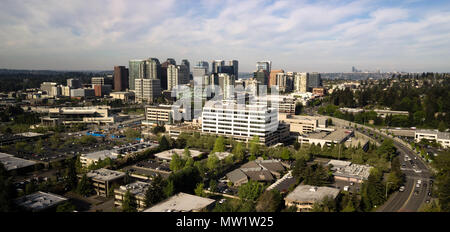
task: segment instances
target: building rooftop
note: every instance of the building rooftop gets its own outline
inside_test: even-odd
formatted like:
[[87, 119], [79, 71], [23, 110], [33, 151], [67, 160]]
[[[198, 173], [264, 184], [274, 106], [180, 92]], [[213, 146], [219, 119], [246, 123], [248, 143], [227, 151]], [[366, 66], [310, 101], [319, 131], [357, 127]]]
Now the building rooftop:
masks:
[[26, 137], [36, 137], [43, 136], [44, 134], [32, 132], [26, 132], [22, 133], [19, 133], [15, 135]]
[[0, 152], [0, 162], [4, 165], [7, 170], [8, 171], [25, 167], [34, 165], [37, 163], [36, 162], [28, 160], [15, 157], [12, 155]]
[[231, 155], [233, 155], [232, 153], [228, 152], [215, 152], [214, 154], [220, 159], [218, 160], [222, 160]]
[[341, 129], [339, 128], [331, 132], [325, 132], [325, 131], [310, 133], [303, 135], [305, 137], [313, 139], [320, 139], [324, 140], [335, 141], [339, 143], [343, 141], [349, 134], [353, 133], [353, 131], [351, 130]]
[[326, 164], [328, 165], [332, 165], [333, 167], [333, 169], [347, 167], [345, 166], [350, 166], [352, 162], [348, 161], [336, 160], [331, 160]]
[[178, 193], [177, 195], [173, 196], [166, 200], [152, 207], [143, 211], [146, 212], [186, 212], [199, 211], [207, 207], [215, 202], [214, 200], [193, 195], [184, 193]]
[[336, 198], [339, 193], [339, 189], [328, 187], [319, 187], [308, 185], [298, 185], [292, 192], [286, 196], [285, 200], [299, 202], [314, 202], [322, 200], [325, 196], [329, 196], [334, 199], [335, 198]]
[[145, 197], [145, 193], [150, 185], [150, 183], [148, 183], [140, 181], [138, 181], [125, 185], [120, 186], [119, 188], [114, 191], [125, 193], [127, 191], [129, 191], [132, 195], [137, 196]]
[[[155, 157], [160, 158], [160, 159], [171, 160], [173, 155], [176, 153], [177, 154], [180, 156], [183, 156], [184, 154], [184, 149], [173, 149], [165, 151], [155, 154]], [[194, 158], [199, 156], [203, 153], [201, 151], [189, 149], [192, 158]]]
[[88, 178], [96, 179], [102, 181], [110, 181], [114, 180], [118, 178], [121, 178], [125, 176], [125, 173], [117, 171], [110, 170], [108, 169], [102, 168], [100, 169], [91, 171], [86, 174]]
[[232, 183], [236, 183], [244, 179], [247, 179], [247, 175], [240, 169], [236, 169], [226, 174], [226, 176]]
[[31, 211], [39, 211], [44, 210], [50, 207], [54, 206], [67, 200], [67, 198], [54, 194], [50, 193], [46, 193], [40, 191], [35, 193], [18, 198], [14, 201], [17, 205]]
[[353, 164], [351, 164], [351, 165], [335, 169], [335, 170], [332, 175], [339, 176], [353, 178], [361, 179], [364, 180], [368, 179], [369, 175], [370, 175], [370, 171], [372, 167], [367, 165]]
[[420, 129], [422, 130], [416, 130], [415, 133], [418, 134], [430, 134], [437, 135], [437, 138], [440, 139], [450, 139], [450, 132], [441, 132], [437, 130], [426, 130]]
[[116, 159], [118, 155], [118, 153], [114, 150], [101, 150], [103, 151], [98, 151], [90, 153], [80, 155], [83, 157], [87, 157], [86, 158], [94, 160], [98, 160], [102, 159], [103, 160], [107, 158], [114, 159]]

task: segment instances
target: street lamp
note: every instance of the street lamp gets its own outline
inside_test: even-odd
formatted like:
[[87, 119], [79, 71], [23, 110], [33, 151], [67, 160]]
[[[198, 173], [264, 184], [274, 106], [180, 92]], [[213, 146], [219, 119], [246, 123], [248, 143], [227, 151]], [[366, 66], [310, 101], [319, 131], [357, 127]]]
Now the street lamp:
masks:
[[391, 183], [392, 185], [393, 182], [387, 182], [386, 185], [386, 198], [387, 200], [387, 195], [388, 185]]

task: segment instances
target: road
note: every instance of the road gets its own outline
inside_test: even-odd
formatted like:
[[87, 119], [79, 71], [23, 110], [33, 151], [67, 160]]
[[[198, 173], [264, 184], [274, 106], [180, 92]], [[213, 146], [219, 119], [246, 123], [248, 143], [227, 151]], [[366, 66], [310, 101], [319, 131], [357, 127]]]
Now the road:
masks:
[[[430, 198], [427, 194], [430, 189], [430, 184], [429, 182], [431, 174], [428, 167], [420, 157], [410, 149], [403, 144], [395, 140], [393, 140], [401, 159], [401, 163], [406, 165], [402, 170], [405, 175], [405, 190], [402, 192], [397, 192], [393, 193], [385, 204], [381, 206], [376, 210], [379, 212], [417, 212], [423, 203]], [[356, 123], [358, 131], [368, 136], [373, 138], [375, 134], [380, 135], [385, 139], [392, 139], [392, 137], [374, 130], [375, 129]], [[333, 123], [342, 126], [349, 126], [350, 122], [332, 117]], [[410, 161], [404, 161], [405, 154], [410, 157], [416, 167], [413, 167]], [[416, 184], [419, 179], [423, 182], [417, 189]], [[354, 126], [355, 122], [350, 124]], [[426, 187], [424, 187], [424, 183], [426, 183]], [[378, 141], [382, 142], [379, 138]], [[416, 190], [418, 194], [415, 194]]]

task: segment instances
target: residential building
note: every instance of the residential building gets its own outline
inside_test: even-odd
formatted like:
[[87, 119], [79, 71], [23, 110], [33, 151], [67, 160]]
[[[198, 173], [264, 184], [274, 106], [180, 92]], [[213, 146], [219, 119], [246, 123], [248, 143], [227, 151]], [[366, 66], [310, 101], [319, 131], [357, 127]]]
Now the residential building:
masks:
[[281, 173], [287, 169], [281, 164], [281, 162], [277, 160], [255, 160], [247, 163], [243, 165], [239, 168], [232, 171], [226, 174], [227, 179], [236, 187], [246, 183], [250, 180], [262, 182], [266, 182], [271, 183], [276, 179], [281, 177]]
[[150, 186], [150, 183], [139, 181], [138, 181], [125, 185], [123, 185], [118, 188], [114, 189], [115, 198], [114, 202], [114, 206], [118, 208], [121, 208], [123, 203], [125, 194], [129, 191], [132, 200], [136, 206], [137, 211], [140, 212], [146, 209], [145, 199], [146, 199], [145, 193]]
[[[90, 171], [85, 175], [88, 177], [91, 182], [93, 187], [97, 194], [101, 196], [107, 197], [111, 194], [109, 194], [110, 190], [114, 183], [120, 185], [125, 177], [126, 174], [122, 172], [110, 170], [108, 169], [103, 168], [95, 170]], [[77, 176], [81, 179], [82, 175]]]
[[32, 212], [55, 212], [57, 206], [67, 201], [68, 199], [62, 196], [56, 194], [45, 192], [39, 191], [32, 194], [20, 197], [14, 200], [14, 203], [20, 208], [27, 211]]
[[129, 70], [124, 66], [114, 66], [114, 90], [117, 91], [125, 91], [129, 86]]
[[199, 212], [206, 209], [210, 209], [214, 206], [215, 200], [210, 199], [189, 194], [181, 192], [143, 211], [144, 212]]
[[268, 84], [269, 74], [267, 71], [263, 69], [260, 69], [253, 73], [253, 78], [257, 81], [259, 85], [266, 85]]
[[314, 203], [322, 201], [326, 196], [333, 200], [337, 197], [339, 193], [339, 189], [328, 187], [320, 187], [308, 185], [299, 185], [290, 193], [285, 197], [285, 204], [288, 208], [292, 206], [296, 207], [298, 212], [306, 212], [311, 211], [312, 207], [313, 207]]
[[310, 90], [314, 88], [321, 87], [322, 85], [322, 81], [320, 73], [314, 72], [313, 73], [309, 73], [307, 74], [308, 76], [307, 80], [308, 84], [307, 83], [308, 89], [309, 90]]
[[307, 73], [296, 73], [294, 77], [294, 86], [295, 92], [304, 93], [308, 92], [309, 74]]

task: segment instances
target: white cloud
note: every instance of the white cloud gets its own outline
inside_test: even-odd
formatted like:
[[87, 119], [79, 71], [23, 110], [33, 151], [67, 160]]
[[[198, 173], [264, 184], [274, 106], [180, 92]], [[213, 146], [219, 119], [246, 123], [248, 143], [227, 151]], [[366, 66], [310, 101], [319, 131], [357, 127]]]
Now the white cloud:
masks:
[[150, 1], [101, 0], [97, 1], [38, 1], [30, 2], [6, 0], [0, 11], [0, 62], [2, 68], [100, 69], [109, 69], [118, 64], [126, 65], [131, 58], [158, 57], [161, 61], [170, 56], [179, 60], [187, 58], [193, 63], [199, 60], [226, 59], [239, 59], [241, 71], [253, 71], [256, 60], [271, 59], [275, 67], [296, 71], [348, 71], [352, 65], [373, 69], [381, 67], [418, 71], [416, 67], [437, 69], [432, 71], [448, 71], [450, 65], [444, 62], [450, 58], [450, 14], [445, 8], [417, 9], [403, 5], [385, 6], [372, 1], [321, 1], [317, 2], [284, 0], [272, 3], [268, 1], [215, 1], [205, 0], [200, 2]]

